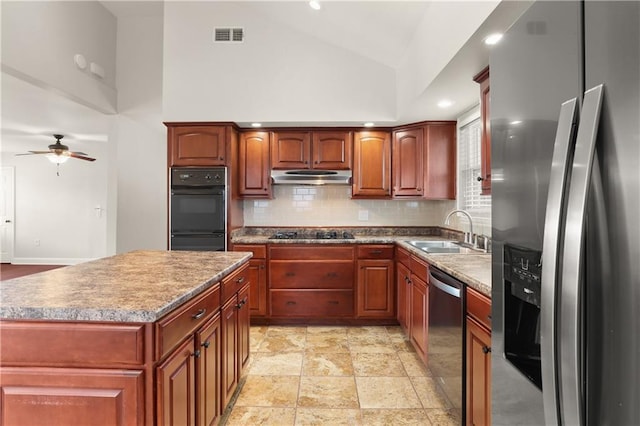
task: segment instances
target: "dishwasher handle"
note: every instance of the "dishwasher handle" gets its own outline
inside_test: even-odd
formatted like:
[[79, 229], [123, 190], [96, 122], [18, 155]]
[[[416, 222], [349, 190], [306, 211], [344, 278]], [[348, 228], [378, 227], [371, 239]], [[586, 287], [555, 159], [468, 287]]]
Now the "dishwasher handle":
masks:
[[461, 298], [461, 290], [460, 288], [445, 282], [435, 275], [434, 274], [431, 268], [429, 272], [430, 277], [429, 284], [443, 291], [448, 294], [457, 298]]

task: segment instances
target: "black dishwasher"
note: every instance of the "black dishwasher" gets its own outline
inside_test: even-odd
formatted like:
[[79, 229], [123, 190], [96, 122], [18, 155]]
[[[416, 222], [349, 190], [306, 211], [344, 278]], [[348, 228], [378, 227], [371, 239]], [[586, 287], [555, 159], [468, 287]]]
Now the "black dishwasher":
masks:
[[464, 347], [465, 328], [464, 311], [465, 286], [462, 282], [431, 266], [429, 269], [428, 336], [427, 364], [438, 389], [446, 398], [454, 411], [460, 416], [461, 424], [465, 424]]

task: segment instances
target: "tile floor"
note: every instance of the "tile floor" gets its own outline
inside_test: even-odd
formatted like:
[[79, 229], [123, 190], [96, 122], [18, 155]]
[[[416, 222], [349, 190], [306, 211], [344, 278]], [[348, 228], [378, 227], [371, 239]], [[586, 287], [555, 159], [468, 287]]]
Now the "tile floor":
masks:
[[309, 326], [305, 327], [259, 326], [251, 328], [251, 361], [241, 384], [241, 389], [231, 410], [223, 416], [221, 424], [227, 426], [242, 425], [460, 425], [460, 419], [447, 398], [421, 362], [400, 327], [371, 327]]

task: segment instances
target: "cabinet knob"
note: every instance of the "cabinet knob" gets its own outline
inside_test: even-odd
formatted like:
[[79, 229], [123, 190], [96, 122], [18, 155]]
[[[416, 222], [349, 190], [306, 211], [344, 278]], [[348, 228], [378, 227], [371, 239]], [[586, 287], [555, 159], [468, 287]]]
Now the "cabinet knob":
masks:
[[382, 250], [371, 250], [370, 253], [372, 255], [378, 255], [382, 254]]
[[206, 348], [209, 348], [210, 344], [210, 342], [209, 341], [205, 341], [205, 342], [200, 345], [204, 347]]
[[193, 354], [190, 355], [194, 357], [195, 358], [199, 358], [201, 354], [201, 351], [200, 350], [196, 350]]
[[192, 315], [192, 319], [196, 320], [201, 318], [205, 315], [206, 311], [206, 309], [202, 308], [204, 309], [197, 310], [199, 311]]
[[224, 160], [224, 158], [223, 157], [219, 157], [219, 160]]
[[491, 352], [491, 348], [485, 345], [485, 346], [482, 347], [482, 350], [484, 354], [487, 354]]
[[478, 176], [477, 179], [477, 181], [481, 182], [482, 181], [485, 179], [481, 176]]
[[236, 282], [239, 284], [243, 283], [245, 279], [245, 278], [243, 275], [242, 277], [238, 278]]

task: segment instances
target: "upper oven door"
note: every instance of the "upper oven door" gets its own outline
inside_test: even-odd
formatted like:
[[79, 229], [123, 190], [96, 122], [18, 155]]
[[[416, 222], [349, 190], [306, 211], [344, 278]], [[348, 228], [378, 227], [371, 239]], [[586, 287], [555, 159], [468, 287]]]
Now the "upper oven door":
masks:
[[175, 188], [171, 190], [171, 233], [184, 235], [193, 234], [200, 234], [219, 233], [225, 231], [225, 191], [224, 187], [212, 187], [210, 188]]

